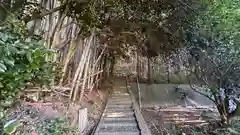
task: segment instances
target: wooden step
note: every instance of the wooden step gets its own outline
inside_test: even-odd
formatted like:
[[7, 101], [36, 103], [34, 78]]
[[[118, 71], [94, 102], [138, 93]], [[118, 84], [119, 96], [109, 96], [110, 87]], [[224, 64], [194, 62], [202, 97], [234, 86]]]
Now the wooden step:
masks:
[[112, 126], [116, 127], [129, 126], [137, 126], [137, 125], [136, 121], [135, 123], [107, 123], [103, 122], [101, 125], [101, 127], [107, 127]]
[[110, 108], [128, 108], [132, 107], [132, 104], [109, 104], [111, 105], [107, 105], [107, 109]]
[[124, 132], [139, 132], [139, 128], [136, 126], [107, 126], [107, 127], [100, 125], [99, 133], [100, 132], [111, 132], [109, 133], [113, 132], [114, 133], [119, 132], [123, 132], [123, 134], [121, 135], [125, 135]]
[[107, 106], [112, 105], [132, 105], [132, 102], [111, 102], [107, 103]]
[[115, 117], [120, 116], [125, 116], [134, 115], [134, 112], [132, 111], [128, 111], [130, 112], [106, 112], [105, 111], [104, 116], [114, 116], [112, 117], [117, 116]]
[[137, 119], [133, 116], [127, 116], [125, 117], [111, 117], [107, 118], [109, 117], [104, 118], [104, 121], [122, 121], [126, 120], [127, 121], [131, 120], [135, 120]]
[[117, 132], [113, 133], [105, 132], [100, 132], [95, 135], [140, 135], [140, 133], [138, 132]]
[[114, 119], [112, 120], [104, 120], [103, 122], [104, 124], [109, 123], [135, 123], [138, 122], [134, 119], [120, 119], [116, 120], [118, 119]]
[[132, 108], [128, 108], [122, 109], [117, 108], [115, 109], [107, 109], [106, 112], [130, 112], [134, 110]]

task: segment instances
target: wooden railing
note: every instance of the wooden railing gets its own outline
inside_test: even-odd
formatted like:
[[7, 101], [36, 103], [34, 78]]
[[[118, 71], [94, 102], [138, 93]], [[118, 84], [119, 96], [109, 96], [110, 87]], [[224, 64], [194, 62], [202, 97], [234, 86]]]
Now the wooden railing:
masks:
[[130, 89], [130, 86], [128, 82], [129, 82], [129, 76], [126, 76], [126, 86], [127, 90], [131, 97], [133, 103], [133, 107], [136, 118], [137, 119], [138, 125], [141, 131], [141, 135], [151, 135], [151, 133], [141, 113], [140, 106], [137, 104], [136, 99], [134, 95]]

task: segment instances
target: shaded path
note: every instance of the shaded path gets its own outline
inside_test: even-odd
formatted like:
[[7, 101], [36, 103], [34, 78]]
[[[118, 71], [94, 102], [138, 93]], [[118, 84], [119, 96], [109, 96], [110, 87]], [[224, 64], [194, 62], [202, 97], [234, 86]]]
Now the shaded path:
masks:
[[133, 105], [133, 103], [131, 97], [127, 91], [127, 89], [124, 78], [116, 78], [115, 80], [115, 84], [113, 88], [113, 92], [111, 96], [108, 100], [108, 102], [105, 110], [98, 126], [94, 135], [139, 135], [141, 134], [134, 110]]

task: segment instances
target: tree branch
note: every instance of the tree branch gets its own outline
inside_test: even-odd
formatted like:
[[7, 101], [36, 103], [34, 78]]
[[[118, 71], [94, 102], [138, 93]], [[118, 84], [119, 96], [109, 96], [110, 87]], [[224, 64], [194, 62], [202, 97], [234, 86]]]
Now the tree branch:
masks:
[[50, 14], [58, 11], [64, 8], [65, 6], [66, 5], [61, 5], [61, 6], [54, 8], [48, 11], [37, 16], [31, 16], [33, 17], [26, 21], [28, 21], [29, 22], [33, 20], [41, 18]]
[[212, 101], [217, 105], [217, 102], [210, 97], [210, 96], [199, 91], [195, 88], [193, 87], [191, 82], [189, 78], [189, 84], [191, 89], [195, 92], [206, 97]]

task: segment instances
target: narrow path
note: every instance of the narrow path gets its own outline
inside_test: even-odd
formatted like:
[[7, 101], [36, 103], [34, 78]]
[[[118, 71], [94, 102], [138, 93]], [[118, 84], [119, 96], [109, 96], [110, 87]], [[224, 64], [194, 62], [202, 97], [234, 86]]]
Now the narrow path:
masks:
[[108, 100], [108, 102], [105, 110], [98, 126], [96, 130], [94, 135], [140, 135], [140, 131], [137, 120], [134, 113], [132, 100], [127, 90], [124, 80], [116, 79], [115, 84], [113, 88], [113, 92], [111, 96]]

